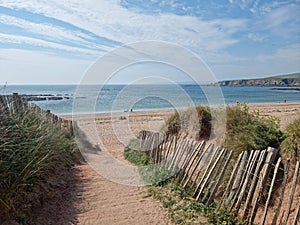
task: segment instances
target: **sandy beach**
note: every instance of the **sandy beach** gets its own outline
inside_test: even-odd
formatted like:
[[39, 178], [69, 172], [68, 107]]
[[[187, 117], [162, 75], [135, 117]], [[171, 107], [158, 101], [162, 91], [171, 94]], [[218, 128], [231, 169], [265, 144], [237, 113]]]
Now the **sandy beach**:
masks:
[[[145, 198], [146, 188], [144, 187], [125, 186], [107, 179], [100, 175], [87, 164], [77, 166], [80, 175], [84, 180], [80, 194], [82, 202], [77, 206], [80, 212], [77, 216], [77, 220], [78, 224], [171, 224], [167, 216], [167, 210], [163, 208], [161, 204], [152, 198]], [[111, 114], [109, 113], [93, 115], [77, 115], [73, 117], [79, 127], [84, 133], [87, 140], [97, 152], [95, 155], [100, 155], [107, 151], [113, 158], [128, 165], [123, 156], [124, 147], [128, 144], [131, 139], [137, 137], [139, 130], [146, 130], [159, 131], [167, 119], [174, 111], [172, 110], [160, 110], [158, 111], [152, 111], [115, 113]], [[249, 104], [250, 111], [258, 111], [263, 115], [272, 115], [280, 118], [280, 127], [283, 130], [300, 115], [300, 102], [298, 103], [283, 103]], [[70, 119], [70, 115], [64, 117]]]

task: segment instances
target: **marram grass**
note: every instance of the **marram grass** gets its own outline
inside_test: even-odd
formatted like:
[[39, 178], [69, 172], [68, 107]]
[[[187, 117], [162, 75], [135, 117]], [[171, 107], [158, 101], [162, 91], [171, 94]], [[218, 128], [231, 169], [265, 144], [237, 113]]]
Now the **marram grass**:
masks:
[[69, 133], [60, 129], [59, 127], [47, 121], [44, 116], [30, 109], [21, 112], [10, 114], [4, 112], [0, 110], [0, 196], [0, 218], [6, 216], [18, 216], [18, 214], [23, 212], [23, 208], [28, 202], [30, 195], [34, 188], [40, 184], [41, 179], [45, 179], [48, 175], [64, 167], [71, 167], [78, 152], [75, 142]]

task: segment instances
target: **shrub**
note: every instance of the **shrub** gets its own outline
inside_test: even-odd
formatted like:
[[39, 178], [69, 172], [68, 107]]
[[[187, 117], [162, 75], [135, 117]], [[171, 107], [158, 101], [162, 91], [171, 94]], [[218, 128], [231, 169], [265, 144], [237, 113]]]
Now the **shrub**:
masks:
[[[193, 137], [197, 140], [208, 140], [210, 136], [212, 125], [211, 127], [211, 122], [212, 118], [211, 113], [209, 107], [205, 106], [198, 106], [195, 108], [189, 108], [179, 114], [178, 111], [174, 114], [168, 119], [166, 123], [167, 127], [167, 136], [176, 135], [177, 135], [181, 132], [182, 133], [188, 134]], [[197, 113], [196, 118], [194, 118], [195, 116], [195, 112]]]
[[271, 147], [278, 148], [284, 137], [282, 133], [279, 129], [279, 121], [276, 117], [268, 116], [261, 116], [258, 111], [254, 114], [251, 114], [247, 105], [243, 104], [239, 104], [227, 107], [226, 134], [225, 140], [223, 146], [233, 150], [237, 153], [246, 150], [262, 150]]
[[145, 151], [142, 151], [139, 147], [139, 140], [137, 139], [132, 139], [129, 144], [125, 147], [124, 154], [125, 159], [134, 164], [139, 166], [143, 166], [151, 164], [152, 162], [151, 158], [147, 155]]
[[300, 116], [298, 119], [288, 126], [285, 132], [286, 138], [281, 144], [280, 147], [281, 153], [286, 155], [290, 158], [295, 161], [300, 159]]

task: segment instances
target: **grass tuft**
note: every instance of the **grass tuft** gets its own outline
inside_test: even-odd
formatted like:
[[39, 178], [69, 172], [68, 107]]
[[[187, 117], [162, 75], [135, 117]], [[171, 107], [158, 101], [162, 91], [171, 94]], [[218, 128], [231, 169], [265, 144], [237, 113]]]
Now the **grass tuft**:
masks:
[[34, 190], [38, 188], [42, 180], [46, 179], [48, 175], [63, 168], [69, 167], [73, 167], [76, 158], [79, 154], [76, 143], [70, 133], [63, 131], [55, 125], [47, 121], [45, 117], [31, 109], [11, 114], [0, 111], [0, 191], [0, 217], [5, 218], [14, 218], [20, 223], [25, 223], [26, 212], [30, 210], [31, 206], [37, 204], [31, 201], [38, 201], [32, 197], [37, 195]]

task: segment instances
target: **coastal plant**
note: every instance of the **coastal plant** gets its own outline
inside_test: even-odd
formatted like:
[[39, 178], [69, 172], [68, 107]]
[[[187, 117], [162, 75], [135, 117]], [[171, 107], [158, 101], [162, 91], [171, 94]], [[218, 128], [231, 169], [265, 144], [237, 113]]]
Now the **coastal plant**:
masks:
[[176, 112], [167, 120], [166, 124], [167, 128], [167, 133], [166, 131], [167, 136], [179, 135], [180, 133], [184, 133], [195, 138], [197, 140], [208, 140], [210, 136], [212, 126], [211, 123], [212, 117], [210, 109], [208, 106], [200, 106], [200, 105], [193, 108], [192, 107], [182, 111], [180, 114]]
[[130, 141], [130, 143], [125, 147], [124, 152], [124, 156], [127, 160], [135, 165], [139, 166], [139, 171], [143, 179], [146, 183], [148, 183], [156, 185], [163, 185], [171, 176], [172, 178], [173, 173], [172, 171], [159, 164], [154, 164], [153, 161], [149, 155], [138, 146], [140, 146], [139, 141], [138, 139], [134, 139]]
[[175, 224], [196, 224], [209, 225], [216, 224], [221, 225], [226, 224], [231, 225], [238, 224], [242, 225], [243, 223], [225, 210], [216, 211], [216, 205], [212, 204], [208, 206], [199, 201], [195, 200], [190, 194], [177, 180], [172, 177], [172, 171], [169, 170], [160, 165], [156, 165], [150, 160], [145, 161], [145, 158], [149, 157], [147, 153], [138, 148], [138, 140], [132, 140], [128, 146], [126, 146], [124, 153], [125, 157], [131, 162], [140, 167], [140, 172], [144, 180], [153, 184], [148, 186], [148, 191], [145, 197], [152, 197], [160, 201], [163, 207], [167, 209], [170, 220]]
[[224, 141], [223, 146], [229, 149], [231, 149], [237, 154], [243, 151], [258, 150], [262, 150], [271, 147], [278, 148], [284, 137], [283, 133], [279, 129], [279, 119], [275, 117], [269, 116], [263, 116], [258, 113], [260, 112], [250, 113], [249, 108], [246, 104], [237, 104], [232, 106], [228, 106], [226, 112], [226, 136]]
[[152, 164], [152, 161], [150, 157], [146, 152], [141, 149], [140, 148], [139, 140], [137, 139], [132, 139], [129, 143], [125, 148], [124, 151], [124, 158], [135, 165], [142, 166], [144, 166]]
[[10, 114], [0, 110], [0, 194], [0, 219], [8, 216], [13, 217], [20, 221], [24, 218], [23, 214], [30, 209], [32, 204], [35, 204], [32, 199], [38, 195], [35, 191], [46, 177], [63, 168], [74, 166], [78, 152], [77, 146], [70, 133], [62, 130], [57, 126], [51, 123], [42, 115], [31, 109]]
[[298, 117], [295, 121], [288, 126], [284, 133], [285, 133], [286, 138], [285, 139], [281, 144], [280, 147], [281, 154], [285, 155], [289, 158], [290, 158], [294, 161], [300, 160], [300, 117]]

